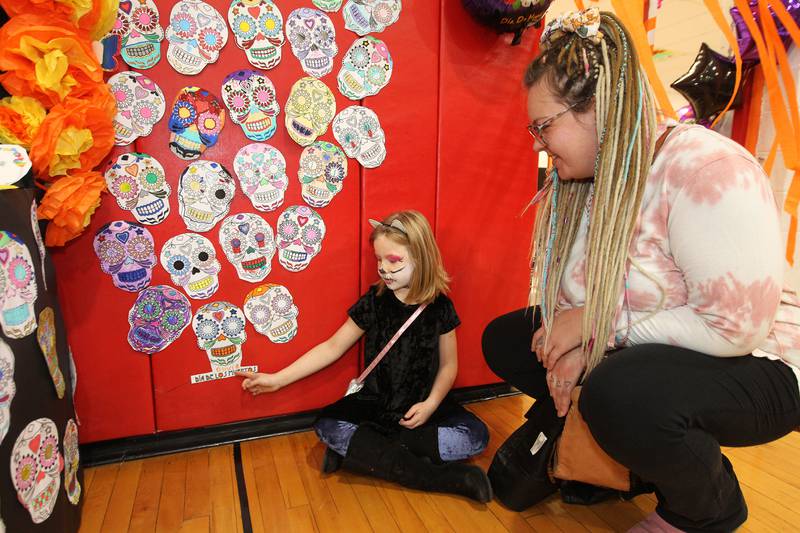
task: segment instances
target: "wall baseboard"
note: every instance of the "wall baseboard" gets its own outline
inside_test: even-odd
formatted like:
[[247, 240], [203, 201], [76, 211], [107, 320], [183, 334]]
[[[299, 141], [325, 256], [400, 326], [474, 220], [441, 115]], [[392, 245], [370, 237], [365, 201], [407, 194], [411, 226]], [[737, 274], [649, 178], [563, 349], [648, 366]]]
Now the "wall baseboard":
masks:
[[[163, 432], [147, 435], [84, 444], [80, 446], [80, 455], [83, 466], [97, 466], [110, 463], [120, 462], [255, 439], [308, 430], [316, 417], [317, 410], [288, 415], [251, 420], [195, 429]], [[517, 394], [519, 393], [506, 383], [501, 383], [456, 389], [452, 391], [453, 398], [461, 404]]]

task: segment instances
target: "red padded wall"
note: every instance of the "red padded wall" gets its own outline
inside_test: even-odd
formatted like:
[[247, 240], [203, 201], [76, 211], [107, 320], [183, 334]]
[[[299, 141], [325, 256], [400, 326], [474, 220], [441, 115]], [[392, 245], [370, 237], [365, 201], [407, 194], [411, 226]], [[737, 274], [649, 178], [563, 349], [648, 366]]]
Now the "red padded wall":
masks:
[[527, 304], [529, 269], [526, 261], [532, 226], [532, 210], [520, 216], [535, 192], [537, 167], [531, 139], [525, 128], [528, 123], [522, 79], [524, 69], [533, 57], [540, 31], [527, 30], [520, 45], [510, 46], [511, 34], [499, 36], [487, 31], [472, 20], [456, 0], [443, 3], [438, 158], [438, 189], [436, 209], [437, 238], [452, 278], [453, 298], [462, 321], [458, 334], [460, 366], [456, 386], [479, 385], [499, 380], [485, 365], [480, 344], [482, 331], [492, 318]]
[[[518, 47], [509, 47], [509, 36], [499, 37], [474, 23], [455, 0], [404, 0], [400, 21], [377, 36], [386, 41], [396, 66], [389, 87], [362, 103], [376, 111], [387, 134], [388, 157], [379, 169], [363, 169], [351, 159], [343, 190], [328, 207], [319, 209], [328, 229], [320, 255], [301, 273], [289, 273], [275, 261], [267, 281], [288, 286], [300, 310], [298, 336], [288, 344], [274, 345], [248, 325], [243, 364], [257, 364], [263, 371], [276, 371], [328, 336], [346, 319], [346, 310], [376, 278], [373, 253], [366, 239], [370, 228], [365, 219], [381, 217], [397, 209], [417, 208], [434, 223], [447, 268], [454, 278], [452, 296], [463, 323], [459, 335], [460, 370], [457, 385], [466, 386], [498, 381], [485, 366], [480, 350], [481, 331], [491, 317], [525, 304], [530, 216], [517, 217], [535, 188], [536, 167], [527, 135], [521, 75], [536, 40], [532, 30]], [[79, 373], [77, 398], [82, 443], [303, 411], [319, 407], [339, 397], [357, 370], [356, 347], [329, 369], [276, 393], [253, 397], [241, 391], [239, 378], [189, 385], [189, 376], [211, 370], [206, 355], [198, 348], [191, 328], [165, 350], [151, 356], [132, 351], [127, 342], [127, 313], [136, 295], [116, 289], [100, 268], [92, 249], [93, 234], [101, 225], [116, 219], [133, 220], [131, 214], [121, 210], [107, 194], [85, 234], [54, 254], [64, 314]], [[169, 152], [167, 122], [173, 99], [180, 88], [195, 84], [219, 96], [223, 78], [234, 70], [251, 67], [231, 36], [218, 61], [191, 78], [175, 72], [165, 59], [167, 43], [162, 41], [162, 61], [145, 73], [158, 83], [167, 99], [167, 112], [148, 138], [139, 139], [134, 148], [159, 158], [173, 187], [170, 216], [164, 223], [151, 227], [158, 253], [168, 237], [187, 231], [179, 215], [176, 195], [178, 175], [189, 164]], [[276, 86], [281, 107], [278, 130], [268, 143], [280, 149], [286, 158], [290, 183], [285, 204], [274, 213], [260, 213], [273, 227], [281, 211], [289, 205], [303, 205], [297, 173], [301, 148], [290, 139], [282, 122], [290, 86], [304, 74], [286, 42], [281, 65], [266, 73]], [[242, 307], [245, 294], [256, 285], [240, 281], [218, 246], [218, 224], [204, 235], [214, 242], [222, 266], [220, 290], [207, 301], [191, 301], [193, 312], [209, 301], [225, 300]], [[231, 171], [234, 153], [249, 141], [233, 121], [228, 121], [218, 143], [200, 157], [220, 162]], [[337, 29], [337, 68], [323, 79], [337, 97], [337, 111], [355, 103], [338, 94], [335, 77], [343, 55], [357, 36], [344, 28], [341, 12], [331, 15]], [[229, 213], [255, 211], [239, 189]], [[279, 0], [284, 19], [294, 8], [312, 5], [307, 0]], [[172, 284], [168, 275], [159, 265], [154, 272], [153, 284]], [[165, 26], [173, 1], [156, 0]], [[225, 18], [228, 1], [211, 1]], [[321, 139], [335, 142], [330, 129]]]

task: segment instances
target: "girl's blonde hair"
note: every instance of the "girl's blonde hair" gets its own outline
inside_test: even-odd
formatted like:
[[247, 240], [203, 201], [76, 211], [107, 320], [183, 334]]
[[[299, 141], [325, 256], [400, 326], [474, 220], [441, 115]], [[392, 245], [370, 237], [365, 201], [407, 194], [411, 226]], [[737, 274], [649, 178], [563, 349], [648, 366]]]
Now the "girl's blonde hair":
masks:
[[599, 30], [602, 37], [594, 42], [574, 32], [555, 33], [555, 38], [542, 43], [541, 53], [528, 68], [524, 79], [526, 87], [542, 82], [579, 113], [594, 104], [599, 145], [593, 181], [559, 181], [556, 171], [551, 173], [550, 189], [538, 208], [532, 250], [531, 305], [540, 305], [542, 318], [548, 332], [556, 310], [565, 265], [573, 246], [585, 212], [589, 216], [586, 255], [586, 294], [582, 328], [582, 347], [587, 357], [587, 373], [597, 366], [604, 356], [609, 338], [615, 331], [616, 311], [623, 291], [628, 251], [640, 210], [646, 179], [653, 159], [656, 125], [656, 109], [650, 86], [641, 69], [639, 60], [630, 35], [613, 13], [601, 12]]
[[[374, 228], [370, 236], [370, 244], [374, 242], [379, 236], [384, 236], [407, 248], [413, 261], [414, 268], [409, 287], [407, 301], [420, 304], [433, 302], [438, 295], [449, 291], [449, 284], [450, 279], [444, 267], [440, 251], [435, 240], [432, 230], [425, 216], [414, 210], [406, 210], [393, 213], [384, 219], [381, 225]], [[376, 282], [378, 294], [382, 294], [386, 289], [383, 279]], [[399, 221], [402, 225], [403, 230], [391, 225], [395, 221]]]

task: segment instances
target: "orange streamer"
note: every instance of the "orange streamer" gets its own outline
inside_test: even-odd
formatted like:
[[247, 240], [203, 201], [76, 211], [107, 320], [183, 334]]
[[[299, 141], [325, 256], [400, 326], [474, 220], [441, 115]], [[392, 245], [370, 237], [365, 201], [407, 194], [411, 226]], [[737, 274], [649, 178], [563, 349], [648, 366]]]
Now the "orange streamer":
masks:
[[734, 53], [736, 69], [734, 90], [732, 95], [726, 106], [717, 116], [711, 125], [712, 129], [732, 105], [740, 86], [742, 75], [742, 60], [737, 41], [729, 25], [725, 18], [721, 7], [718, 0], [704, 0], [706, 6], [724, 35]]

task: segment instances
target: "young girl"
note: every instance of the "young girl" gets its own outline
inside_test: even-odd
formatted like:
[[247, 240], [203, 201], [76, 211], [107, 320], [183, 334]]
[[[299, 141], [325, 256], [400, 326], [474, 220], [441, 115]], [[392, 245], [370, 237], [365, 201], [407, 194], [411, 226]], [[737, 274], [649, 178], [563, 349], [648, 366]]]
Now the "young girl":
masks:
[[240, 372], [243, 388], [253, 394], [276, 391], [325, 367], [338, 359], [365, 333], [365, 365], [370, 363], [421, 304], [428, 304], [366, 379], [361, 390], [323, 408], [315, 424], [317, 435], [328, 446], [322, 471], [331, 472], [341, 467], [354, 472], [376, 476], [411, 488], [459, 494], [484, 503], [491, 499], [491, 487], [485, 473], [477, 466], [452, 462], [470, 457], [484, 450], [488, 441], [488, 431], [484, 423], [447, 396], [457, 374], [456, 328], [460, 323], [452, 302], [446, 295], [448, 279], [429, 224], [423, 215], [415, 211], [400, 211], [380, 222], [369, 220], [374, 229], [370, 238], [375, 251], [380, 279], [348, 311], [349, 318], [332, 337], [313, 348], [286, 368], [274, 374]]

